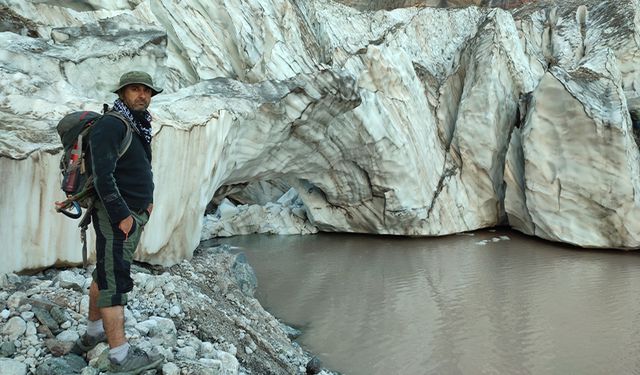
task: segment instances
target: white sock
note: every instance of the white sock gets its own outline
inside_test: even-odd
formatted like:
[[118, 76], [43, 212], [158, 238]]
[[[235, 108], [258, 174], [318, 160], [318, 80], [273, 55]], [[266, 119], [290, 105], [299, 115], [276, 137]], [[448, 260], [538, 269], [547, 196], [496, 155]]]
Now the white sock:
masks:
[[110, 349], [109, 351], [109, 355], [110, 359], [117, 362], [118, 363], [122, 363], [128, 353], [128, 351], [130, 347], [129, 343], [126, 343], [119, 346]]
[[104, 330], [103, 323], [102, 319], [100, 319], [96, 321], [88, 321], [86, 333], [90, 336], [96, 337], [101, 334], [105, 332]]

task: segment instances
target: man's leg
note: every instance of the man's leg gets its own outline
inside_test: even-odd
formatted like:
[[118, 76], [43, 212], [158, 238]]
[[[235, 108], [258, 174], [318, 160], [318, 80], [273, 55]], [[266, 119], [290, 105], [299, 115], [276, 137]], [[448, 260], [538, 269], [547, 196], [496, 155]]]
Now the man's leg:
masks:
[[107, 336], [109, 347], [113, 349], [127, 343], [125, 335], [124, 326], [125, 319], [124, 318], [124, 307], [120, 305], [100, 308], [100, 313], [102, 317], [104, 328]]
[[94, 280], [91, 285], [89, 291], [89, 309], [87, 327], [85, 334], [77, 340], [71, 351], [72, 352], [78, 355], [82, 355], [93, 348], [99, 343], [107, 340], [102, 318], [100, 310], [97, 304], [99, 293], [98, 287]]
[[112, 348], [119, 346], [125, 343], [126, 341], [124, 329], [124, 309], [122, 305], [118, 305], [109, 307], [99, 308], [97, 304], [99, 293], [98, 286], [95, 281], [91, 283], [89, 294], [89, 321], [94, 322], [101, 320], [106, 334], [109, 346]]
[[100, 309], [98, 308], [97, 303], [99, 292], [98, 287], [95, 281], [92, 281], [89, 291], [89, 312], [88, 317], [89, 321], [96, 321], [101, 319]]

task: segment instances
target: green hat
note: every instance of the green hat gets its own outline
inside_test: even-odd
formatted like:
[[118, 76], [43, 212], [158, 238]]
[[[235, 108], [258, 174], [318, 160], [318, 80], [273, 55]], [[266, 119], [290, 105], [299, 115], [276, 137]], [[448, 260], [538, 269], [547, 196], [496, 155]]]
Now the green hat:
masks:
[[126, 86], [130, 84], [140, 84], [144, 85], [148, 87], [152, 90], [152, 96], [162, 92], [164, 90], [153, 85], [153, 81], [150, 75], [145, 72], [139, 71], [131, 71], [123, 74], [120, 78], [119, 83], [116, 89], [111, 92], [116, 93], [121, 89]]

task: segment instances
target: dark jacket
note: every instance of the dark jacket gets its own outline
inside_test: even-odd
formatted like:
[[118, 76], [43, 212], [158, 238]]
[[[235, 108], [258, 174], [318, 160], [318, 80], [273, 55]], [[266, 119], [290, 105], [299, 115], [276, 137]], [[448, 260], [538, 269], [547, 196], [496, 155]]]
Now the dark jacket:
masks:
[[132, 127], [133, 134], [131, 144], [125, 153], [118, 160], [118, 153], [126, 133], [126, 126], [123, 121], [115, 117], [106, 115], [102, 117], [93, 127], [90, 138], [90, 147], [94, 185], [100, 199], [104, 205], [111, 222], [116, 225], [133, 211], [137, 212], [147, 208], [153, 200], [153, 193], [154, 187], [151, 166], [151, 148]]

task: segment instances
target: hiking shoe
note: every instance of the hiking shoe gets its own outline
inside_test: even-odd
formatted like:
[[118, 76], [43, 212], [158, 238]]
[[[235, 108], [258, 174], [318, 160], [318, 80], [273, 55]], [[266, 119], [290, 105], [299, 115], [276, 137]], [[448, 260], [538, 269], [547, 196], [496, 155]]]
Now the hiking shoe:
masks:
[[107, 341], [107, 337], [105, 332], [101, 332], [98, 336], [93, 336], [86, 334], [82, 335], [75, 343], [70, 352], [76, 354], [80, 356], [94, 348], [98, 343]]
[[108, 374], [129, 375], [135, 375], [158, 367], [158, 366], [164, 359], [160, 356], [151, 356], [144, 351], [134, 346], [131, 346], [125, 358], [122, 362], [118, 363], [115, 360], [111, 359], [111, 364], [108, 370]]

